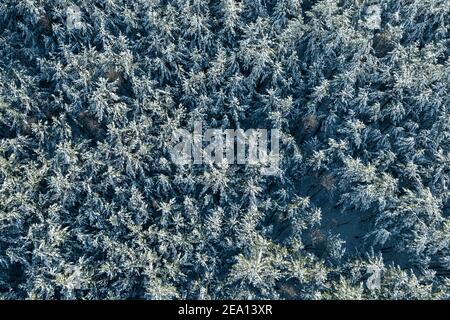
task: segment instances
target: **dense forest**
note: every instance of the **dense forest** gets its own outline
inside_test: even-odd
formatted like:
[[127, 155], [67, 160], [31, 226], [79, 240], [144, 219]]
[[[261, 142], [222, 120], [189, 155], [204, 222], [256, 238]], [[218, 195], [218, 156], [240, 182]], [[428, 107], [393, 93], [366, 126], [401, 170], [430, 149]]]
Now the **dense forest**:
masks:
[[[82, 0], [0, 0], [0, 299], [450, 299], [450, 0]], [[170, 159], [171, 137], [176, 129], [192, 131], [199, 120], [205, 128], [279, 129], [280, 135], [280, 163], [275, 175], [263, 175], [258, 165], [228, 165], [213, 163], [178, 165]]]

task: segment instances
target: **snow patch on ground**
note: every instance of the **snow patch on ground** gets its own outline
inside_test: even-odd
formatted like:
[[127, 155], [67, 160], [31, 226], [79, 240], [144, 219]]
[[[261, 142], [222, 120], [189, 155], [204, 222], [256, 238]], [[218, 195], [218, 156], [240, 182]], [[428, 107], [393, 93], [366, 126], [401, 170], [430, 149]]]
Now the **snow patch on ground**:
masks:
[[67, 7], [66, 14], [66, 20], [67, 28], [70, 30], [77, 29], [81, 29], [83, 25], [81, 19], [81, 11], [79, 7], [75, 5], [74, 5]]
[[382, 10], [380, 5], [372, 5], [366, 8], [366, 17], [365, 24], [367, 28], [372, 30], [376, 30], [381, 28], [381, 16]]

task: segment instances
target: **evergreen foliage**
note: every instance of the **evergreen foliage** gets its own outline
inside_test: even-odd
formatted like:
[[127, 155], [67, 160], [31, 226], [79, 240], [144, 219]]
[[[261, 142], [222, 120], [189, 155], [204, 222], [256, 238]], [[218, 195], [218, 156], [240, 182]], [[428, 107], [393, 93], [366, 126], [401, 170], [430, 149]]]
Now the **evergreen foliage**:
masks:
[[[450, 1], [444, 0], [82, 0], [4, 0], [0, 2], [0, 240], [0, 299], [13, 299], [450, 299], [450, 293], [450, 21]], [[170, 138], [175, 129], [192, 130], [199, 119], [210, 128], [278, 128], [281, 132], [279, 173], [265, 177], [255, 166], [211, 164], [176, 166], [169, 156]], [[379, 274], [380, 287], [367, 286], [372, 275]]]

